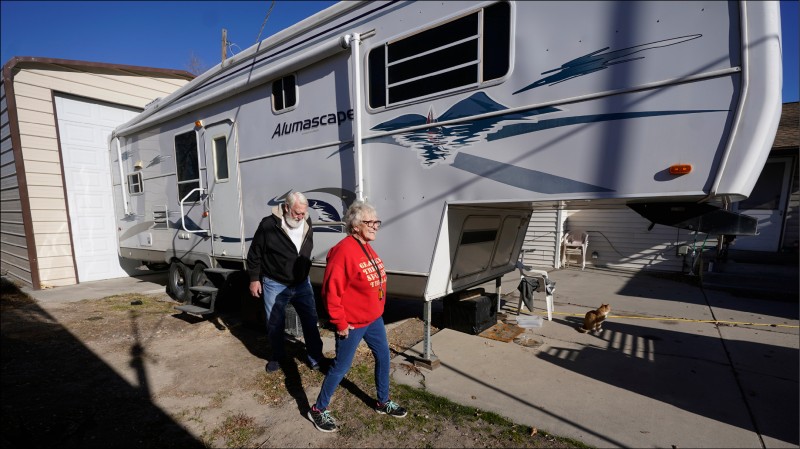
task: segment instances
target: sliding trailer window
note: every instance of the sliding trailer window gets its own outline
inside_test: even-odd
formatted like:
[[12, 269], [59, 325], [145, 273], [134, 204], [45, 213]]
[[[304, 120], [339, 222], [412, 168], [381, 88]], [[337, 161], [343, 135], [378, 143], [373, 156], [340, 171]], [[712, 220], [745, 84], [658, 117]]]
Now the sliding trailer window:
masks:
[[509, 71], [510, 51], [510, 5], [506, 2], [494, 4], [470, 14], [397, 40], [386, 43], [371, 50], [368, 59], [369, 93], [369, 105], [374, 109], [463, 88], [479, 86], [483, 83], [503, 77]]
[[127, 175], [128, 179], [128, 186], [129, 194], [133, 195], [137, 195], [143, 193], [143, 180], [141, 172], [135, 172]]
[[[191, 191], [200, 187], [197, 134], [194, 130], [189, 132], [175, 135], [175, 156], [177, 176], [178, 192], [178, 201], [180, 202]], [[196, 191], [185, 201], [190, 202], [196, 202], [200, 200], [199, 191]]]
[[277, 113], [291, 109], [296, 105], [297, 99], [297, 88], [295, 75], [290, 75], [277, 80], [272, 83], [272, 103], [273, 111]]

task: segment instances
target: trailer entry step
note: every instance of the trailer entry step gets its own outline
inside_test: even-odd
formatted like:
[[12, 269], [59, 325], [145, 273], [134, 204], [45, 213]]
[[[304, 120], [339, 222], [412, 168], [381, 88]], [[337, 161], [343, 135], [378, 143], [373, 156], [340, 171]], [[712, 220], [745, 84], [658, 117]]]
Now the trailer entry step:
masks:
[[194, 315], [201, 317], [213, 313], [213, 309], [210, 309], [188, 304], [186, 305], [182, 305], [173, 307], [177, 310]]

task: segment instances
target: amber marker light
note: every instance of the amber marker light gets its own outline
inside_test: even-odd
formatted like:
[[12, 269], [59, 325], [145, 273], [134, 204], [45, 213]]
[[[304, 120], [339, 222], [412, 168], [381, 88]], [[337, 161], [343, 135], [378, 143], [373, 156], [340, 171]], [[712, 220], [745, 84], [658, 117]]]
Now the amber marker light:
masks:
[[209, 216], [209, 212], [208, 211], [204, 211], [202, 214], [202, 218], [203, 216], [204, 218]]
[[682, 175], [690, 173], [692, 170], [692, 164], [674, 164], [669, 167], [669, 173], [673, 175]]
[[196, 127], [201, 128], [203, 127], [203, 123], [202, 120], [198, 120], [194, 122], [195, 126]]

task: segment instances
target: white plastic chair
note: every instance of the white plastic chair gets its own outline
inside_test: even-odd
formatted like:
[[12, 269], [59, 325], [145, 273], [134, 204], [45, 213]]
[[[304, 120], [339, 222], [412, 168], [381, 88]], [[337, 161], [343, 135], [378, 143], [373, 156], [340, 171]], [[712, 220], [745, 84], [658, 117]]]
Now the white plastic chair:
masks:
[[[548, 321], [552, 321], [553, 305], [554, 298], [553, 296], [555, 283], [549, 279], [547, 271], [543, 270], [535, 269], [531, 266], [525, 265], [523, 261], [523, 256], [526, 251], [523, 250], [520, 254], [520, 259], [516, 262], [516, 267], [519, 271], [521, 280], [526, 277], [537, 277], [541, 279], [536, 292], [544, 292], [545, 294], [547, 317]], [[523, 298], [521, 294], [520, 295], [517, 314], [519, 317], [523, 304]], [[533, 298], [531, 298], [531, 306], [532, 304]]]
[[566, 267], [569, 263], [570, 256], [577, 255], [581, 261], [581, 270], [585, 270], [586, 256], [588, 245], [588, 240], [589, 236], [587, 232], [575, 231], [569, 231], [564, 234], [562, 241], [562, 266]]

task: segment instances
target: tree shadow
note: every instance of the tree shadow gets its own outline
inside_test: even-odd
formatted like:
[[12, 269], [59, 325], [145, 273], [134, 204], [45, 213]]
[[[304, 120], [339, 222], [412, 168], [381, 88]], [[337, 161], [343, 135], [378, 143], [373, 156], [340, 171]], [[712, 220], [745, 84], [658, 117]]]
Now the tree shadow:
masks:
[[130, 384], [32, 300], [28, 299], [12, 284], [2, 279], [1, 343], [2, 347], [2, 447], [8, 447], [123, 448], [132, 446], [147, 447], [204, 447], [203, 443], [195, 438], [152, 401], [144, 362], [147, 357], [147, 346], [138, 338], [135, 316], [130, 317], [136, 339], [130, 346], [131, 361], [139, 385]]
[[[598, 381], [645, 396], [704, 417], [795, 444], [798, 444], [798, 353], [796, 349], [741, 340], [733, 340], [621, 323], [613, 321], [604, 322], [603, 331], [593, 334], [597, 341], [580, 349], [553, 346], [539, 353], [538, 357], [560, 367]], [[578, 320], [553, 320], [575, 327]], [[779, 369], [760, 369], [766, 363], [778, 364]], [[734, 354], [733, 359], [709, 356], [711, 354]], [[730, 397], [730, 391], [743, 391], [740, 397]]]

